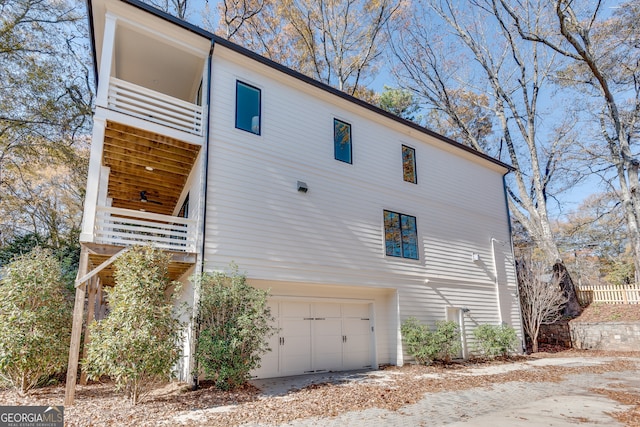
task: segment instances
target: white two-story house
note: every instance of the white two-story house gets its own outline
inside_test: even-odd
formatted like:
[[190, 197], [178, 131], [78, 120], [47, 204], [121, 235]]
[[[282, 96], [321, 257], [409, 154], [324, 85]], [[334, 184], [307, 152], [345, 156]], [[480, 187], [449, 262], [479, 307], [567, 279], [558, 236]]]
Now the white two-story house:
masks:
[[[255, 376], [268, 377], [404, 363], [400, 324], [410, 315], [430, 324], [448, 318], [461, 326], [464, 357], [471, 351], [471, 336], [476, 325], [508, 323], [521, 331], [504, 177], [511, 169], [503, 163], [361, 101], [135, 0], [89, 0], [91, 35], [98, 81], [91, 155], [81, 239], [82, 246], [68, 384], [75, 384], [85, 297], [89, 299], [88, 317], [99, 315], [101, 288], [113, 286], [112, 263], [121, 251], [134, 244], [150, 242], [172, 254], [171, 277], [185, 282], [183, 299], [195, 307], [197, 295], [188, 279], [195, 272], [225, 269], [234, 261], [255, 287], [270, 289], [270, 303], [279, 331]], [[191, 333], [186, 335], [181, 377], [188, 380], [193, 367]]]

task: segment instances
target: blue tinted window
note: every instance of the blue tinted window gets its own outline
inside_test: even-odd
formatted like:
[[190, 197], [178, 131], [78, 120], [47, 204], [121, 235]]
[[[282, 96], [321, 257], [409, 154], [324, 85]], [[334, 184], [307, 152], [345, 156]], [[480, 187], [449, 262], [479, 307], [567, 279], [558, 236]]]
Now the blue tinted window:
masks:
[[415, 149], [404, 145], [402, 145], [403, 176], [404, 181], [413, 183], [417, 183], [416, 171], [415, 160]]
[[334, 118], [334, 151], [335, 159], [341, 161], [352, 164], [351, 137], [351, 125]]
[[384, 213], [385, 239], [385, 245], [386, 255], [400, 257], [402, 253], [400, 226], [400, 218], [399, 214], [385, 210]]
[[402, 256], [406, 258], [414, 259], [418, 259], [417, 231], [416, 226], [416, 221], [415, 217], [406, 215], [401, 215], [402, 243]]
[[384, 215], [385, 239], [385, 253], [389, 256], [400, 257], [412, 259], [419, 259], [418, 242], [417, 235], [416, 218], [412, 216], [397, 213], [385, 210]]
[[238, 81], [236, 83], [236, 128], [241, 129], [259, 135], [261, 130], [261, 93], [260, 89], [254, 87]]

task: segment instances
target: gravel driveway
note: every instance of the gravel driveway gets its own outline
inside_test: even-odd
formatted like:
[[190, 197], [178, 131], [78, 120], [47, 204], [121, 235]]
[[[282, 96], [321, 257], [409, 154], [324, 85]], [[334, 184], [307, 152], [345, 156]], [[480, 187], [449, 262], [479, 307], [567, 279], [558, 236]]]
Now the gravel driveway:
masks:
[[[427, 393], [416, 403], [404, 406], [395, 411], [377, 408], [351, 411], [332, 417], [312, 417], [281, 424], [288, 426], [470, 426], [478, 427], [516, 426], [611, 426], [638, 425], [637, 412], [633, 414], [634, 405], [625, 405], [602, 393], [606, 389], [613, 395], [635, 394], [636, 405], [640, 405], [640, 358], [625, 359], [635, 364], [635, 369], [614, 370], [602, 372], [604, 366], [619, 359], [612, 358], [572, 357], [543, 359], [520, 363], [481, 367], [449, 375], [479, 377], [508, 375], [515, 380], [461, 390]], [[322, 376], [275, 381], [262, 380], [254, 382], [268, 394], [282, 394], [287, 386], [294, 388], [325, 380]], [[557, 381], [518, 381], [517, 377], [538, 369], [566, 370], [567, 374]], [[344, 375], [342, 387], [349, 387], [368, 382], [383, 384], [382, 378], [391, 375], [379, 371], [365, 374]], [[264, 426], [270, 423], [253, 423], [245, 425]], [[621, 421], [613, 417], [615, 413], [620, 414]], [[327, 377], [335, 382], [339, 377]]]

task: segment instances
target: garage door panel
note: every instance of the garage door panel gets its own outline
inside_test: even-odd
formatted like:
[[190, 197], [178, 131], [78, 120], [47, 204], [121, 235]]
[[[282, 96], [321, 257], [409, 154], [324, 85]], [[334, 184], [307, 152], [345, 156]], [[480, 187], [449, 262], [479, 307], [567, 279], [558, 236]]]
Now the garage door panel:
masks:
[[[280, 347], [281, 353], [281, 371], [286, 375], [300, 374], [305, 372], [311, 370], [311, 321], [300, 317], [291, 318], [285, 317], [280, 319], [282, 343]], [[309, 304], [287, 303], [280, 306], [284, 313], [304, 313], [304, 305], [309, 309]]]
[[280, 310], [280, 317], [293, 317], [306, 318], [311, 317], [311, 303], [291, 302], [285, 302], [281, 303]]
[[311, 323], [309, 319], [311, 305], [307, 303], [288, 302], [286, 303], [281, 303], [280, 312], [281, 313], [280, 322], [282, 342], [281, 345], [282, 357], [281, 362], [284, 373], [301, 373], [311, 369]]
[[363, 318], [369, 318], [370, 315], [369, 310], [369, 304], [344, 304], [342, 307], [343, 317]]
[[343, 347], [342, 318], [323, 318], [323, 320], [315, 320], [313, 323], [313, 340], [314, 344], [313, 349], [313, 366], [314, 370], [334, 370], [342, 368]]
[[359, 369], [371, 365], [371, 355], [370, 344], [371, 340], [370, 321], [365, 318], [357, 318], [355, 319], [344, 319], [343, 325], [346, 338], [345, 342], [344, 361], [344, 365], [345, 369]]
[[341, 311], [341, 305], [336, 303], [315, 303], [313, 308], [314, 316], [317, 318], [339, 318], [342, 316]]
[[339, 318], [335, 319], [325, 318], [321, 320], [317, 320], [313, 322], [314, 333], [316, 336], [323, 337], [336, 336], [340, 337], [342, 334], [342, 319]]
[[286, 343], [282, 348], [282, 375], [296, 375], [303, 374], [312, 370], [311, 367], [311, 361], [310, 352], [303, 354], [293, 354], [289, 351], [292, 347], [286, 347]]
[[370, 351], [351, 351], [345, 353], [344, 359], [344, 363], [343, 370], [357, 369], [370, 368], [371, 366]]
[[279, 334], [275, 334], [268, 339], [268, 345], [271, 350], [264, 354], [261, 358], [260, 367], [252, 372], [252, 376], [256, 376], [262, 378], [274, 377], [279, 375], [279, 352], [280, 338]]
[[280, 334], [283, 340], [282, 344], [287, 347], [288, 353], [298, 355], [310, 353], [311, 335], [310, 327], [312, 323], [308, 320], [293, 320], [285, 319], [280, 321], [282, 329]]
[[313, 370], [338, 370], [342, 369], [343, 361], [342, 340], [334, 340], [334, 342], [326, 342], [325, 345], [315, 352], [313, 366]]
[[363, 318], [356, 319], [344, 319], [343, 326], [345, 335], [363, 335], [369, 338], [370, 328], [370, 323], [369, 319]]
[[268, 346], [271, 350], [261, 356], [260, 368], [254, 369], [251, 373], [252, 376], [262, 378], [276, 377], [280, 375], [279, 368], [279, 348], [280, 342], [279, 321], [279, 302], [270, 300], [266, 302], [271, 312], [273, 319], [270, 325], [276, 328], [277, 332], [267, 339]]

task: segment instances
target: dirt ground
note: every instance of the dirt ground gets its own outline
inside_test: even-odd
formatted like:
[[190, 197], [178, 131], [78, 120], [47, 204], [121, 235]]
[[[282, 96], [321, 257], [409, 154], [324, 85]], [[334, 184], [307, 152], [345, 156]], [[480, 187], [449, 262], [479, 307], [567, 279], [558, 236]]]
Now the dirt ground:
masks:
[[[92, 426], [133, 425], [140, 426], [173, 425], [185, 414], [184, 425], [195, 425], [189, 418], [190, 413], [206, 411], [206, 418], [198, 418], [197, 425], [220, 426], [231, 426], [267, 420], [276, 424], [313, 416], [332, 417], [350, 411], [377, 407], [393, 411], [419, 401], [426, 392], [453, 391], [486, 386], [501, 382], [559, 382], [566, 374], [581, 372], [596, 373], [637, 369], [640, 352], [622, 353], [568, 350], [556, 353], [539, 353], [533, 356], [523, 356], [497, 361], [468, 361], [451, 365], [386, 367], [388, 381], [381, 384], [362, 382], [345, 387], [340, 384], [322, 383], [291, 391], [285, 396], [265, 396], [256, 388], [250, 385], [233, 392], [222, 392], [206, 386], [193, 392], [184, 384], [173, 383], [157, 389], [136, 406], [132, 406], [123, 396], [116, 393], [110, 382], [78, 386], [75, 406], [65, 408], [65, 424], [71, 426]], [[483, 366], [515, 364], [532, 359], [558, 357], [617, 356], [609, 363], [594, 366], [576, 367], [541, 366], [534, 369], [520, 370], [503, 369], [492, 375], [456, 375]], [[4, 405], [62, 405], [64, 398], [64, 385], [60, 384], [36, 390], [22, 398], [10, 390], [0, 390], [0, 402]], [[628, 411], [615, 414], [616, 418], [628, 427], [640, 427], [640, 389], [637, 393], [604, 389], [598, 392], [612, 399], [632, 406]], [[624, 358], [633, 356], [635, 362]]]
[[629, 322], [640, 321], [640, 304], [609, 304], [593, 303], [584, 309], [583, 313], [577, 318], [572, 321], [577, 322], [614, 322], [627, 321]]

